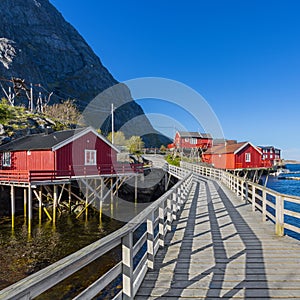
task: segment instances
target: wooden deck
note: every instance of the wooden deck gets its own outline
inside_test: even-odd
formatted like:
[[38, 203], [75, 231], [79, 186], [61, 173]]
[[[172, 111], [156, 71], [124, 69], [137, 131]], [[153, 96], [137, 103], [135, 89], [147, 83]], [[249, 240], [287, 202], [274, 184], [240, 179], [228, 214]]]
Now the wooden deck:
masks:
[[215, 181], [199, 177], [193, 184], [193, 188], [185, 205], [178, 218], [172, 225], [172, 231], [167, 234], [164, 248], [159, 250], [155, 259], [154, 269], [148, 271], [134, 299], [212, 299], [225, 298], [284, 299], [300, 299], [300, 242], [287, 236], [281, 237], [275, 235], [274, 224], [269, 221], [263, 223], [261, 214], [251, 210], [251, 205], [244, 202], [226, 187], [218, 185]]

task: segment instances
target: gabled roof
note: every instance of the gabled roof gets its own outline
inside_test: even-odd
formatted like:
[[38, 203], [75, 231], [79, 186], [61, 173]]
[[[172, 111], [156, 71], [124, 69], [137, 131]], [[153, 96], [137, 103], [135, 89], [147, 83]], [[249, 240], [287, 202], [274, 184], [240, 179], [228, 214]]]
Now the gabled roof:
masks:
[[255, 150], [261, 154], [261, 151], [256, 147], [249, 142], [238, 142], [240, 143], [228, 144], [221, 144], [214, 146], [206, 151], [205, 154], [231, 154], [229, 153], [237, 154], [247, 146], [249, 145], [253, 147]]
[[0, 146], [0, 152], [9, 151], [34, 150], [52, 150], [54, 151], [81, 137], [89, 132], [93, 132], [95, 135], [106, 143], [116, 151], [118, 152], [120, 151], [101, 135], [100, 135], [91, 127], [86, 127], [88, 128], [83, 128], [72, 130], [59, 131], [48, 134], [43, 133], [41, 134], [35, 134], [22, 137], [6, 144]]
[[212, 137], [208, 132], [208, 134], [206, 133], [192, 132], [178, 131], [179, 136], [183, 138], [207, 138], [211, 139]]

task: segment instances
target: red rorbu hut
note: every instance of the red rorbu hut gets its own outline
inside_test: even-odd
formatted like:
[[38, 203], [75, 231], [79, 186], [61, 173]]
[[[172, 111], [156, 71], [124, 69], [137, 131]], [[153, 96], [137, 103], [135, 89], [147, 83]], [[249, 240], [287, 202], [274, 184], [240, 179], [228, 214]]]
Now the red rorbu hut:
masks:
[[[74, 176], [111, 174], [118, 172], [119, 164], [117, 164], [117, 154], [119, 150], [101, 135], [96, 132], [93, 128], [89, 127], [81, 129], [71, 130], [53, 132], [49, 134], [46, 133], [29, 135], [18, 139], [4, 145], [0, 146], [0, 181], [18, 176], [21, 178], [31, 177], [24, 181], [30, 181], [34, 179], [45, 179], [63, 176]], [[128, 163], [127, 167], [131, 168]]]
[[202, 154], [202, 158], [204, 162], [211, 164], [216, 168], [227, 169], [242, 169], [259, 168], [263, 167], [262, 160], [262, 152], [256, 147], [249, 142], [239, 142], [241, 143], [222, 144], [214, 146]]
[[182, 149], [192, 149], [196, 148], [205, 150], [211, 147], [212, 145], [212, 137], [210, 134], [195, 132], [189, 132], [177, 131], [175, 135], [174, 141], [173, 145], [177, 148]]

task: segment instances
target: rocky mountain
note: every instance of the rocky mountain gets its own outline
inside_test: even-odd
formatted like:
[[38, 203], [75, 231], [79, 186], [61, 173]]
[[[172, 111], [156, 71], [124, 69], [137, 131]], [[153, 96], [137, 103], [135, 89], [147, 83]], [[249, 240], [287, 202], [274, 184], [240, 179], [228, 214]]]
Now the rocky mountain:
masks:
[[51, 99], [50, 103], [58, 102], [70, 98], [76, 100], [76, 104], [82, 112], [88, 107], [86, 116], [106, 133], [111, 130], [109, 119], [109, 113], [102, 113], [109, 111], [112, 100], [116, 108], [115, 117], [115, 130], [122, 130], [128, 136], [136, 133], [135, 128], [142, 128], [146, 134], [145, 139], [147, 146], [158, 146], [163, 143], [167, 143], [170, 141], [155, 131], [139, 105], [133, 101], [128, 88], [124, 85], [118, 85], [117, 90], [109, 93], [114, 97], [100, 97], [90, 108], [89, 105], [98, 94], [118, 83], [103, 65], [100, 60], [78, 32], [63, 17], [48, 0], [0, 0], [0, 81], [4, 90], [8, 91], [9, 86], [13, 86], [10, 78], [19, 78], [25, 80], [19, 96], [16, 101], [21, 101], [23, 92], [23, 101], [27, 99], [24, 94], [29, 93], [29, 84], [33, 83], [34, 96], [37, 100], [39, 95], [44, 101]]

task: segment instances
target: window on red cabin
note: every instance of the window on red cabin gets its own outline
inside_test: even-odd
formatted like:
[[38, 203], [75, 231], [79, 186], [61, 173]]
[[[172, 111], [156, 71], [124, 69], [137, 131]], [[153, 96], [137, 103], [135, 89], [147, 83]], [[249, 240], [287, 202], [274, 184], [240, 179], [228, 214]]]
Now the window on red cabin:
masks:
[[251, 162], [251, 153], [245, 153], [245, 162]]
[[10, 167], [11, 165], [11, 152], [4, 152], [2, 158], [2, 166], [6, 167]]
[[96, 165], [97, 163], [97, 151], [95, 150], [85, 150], [85, 165]]
[[197, 144], [197, 139], [195, 138], [190, 138], [190, 144]]

